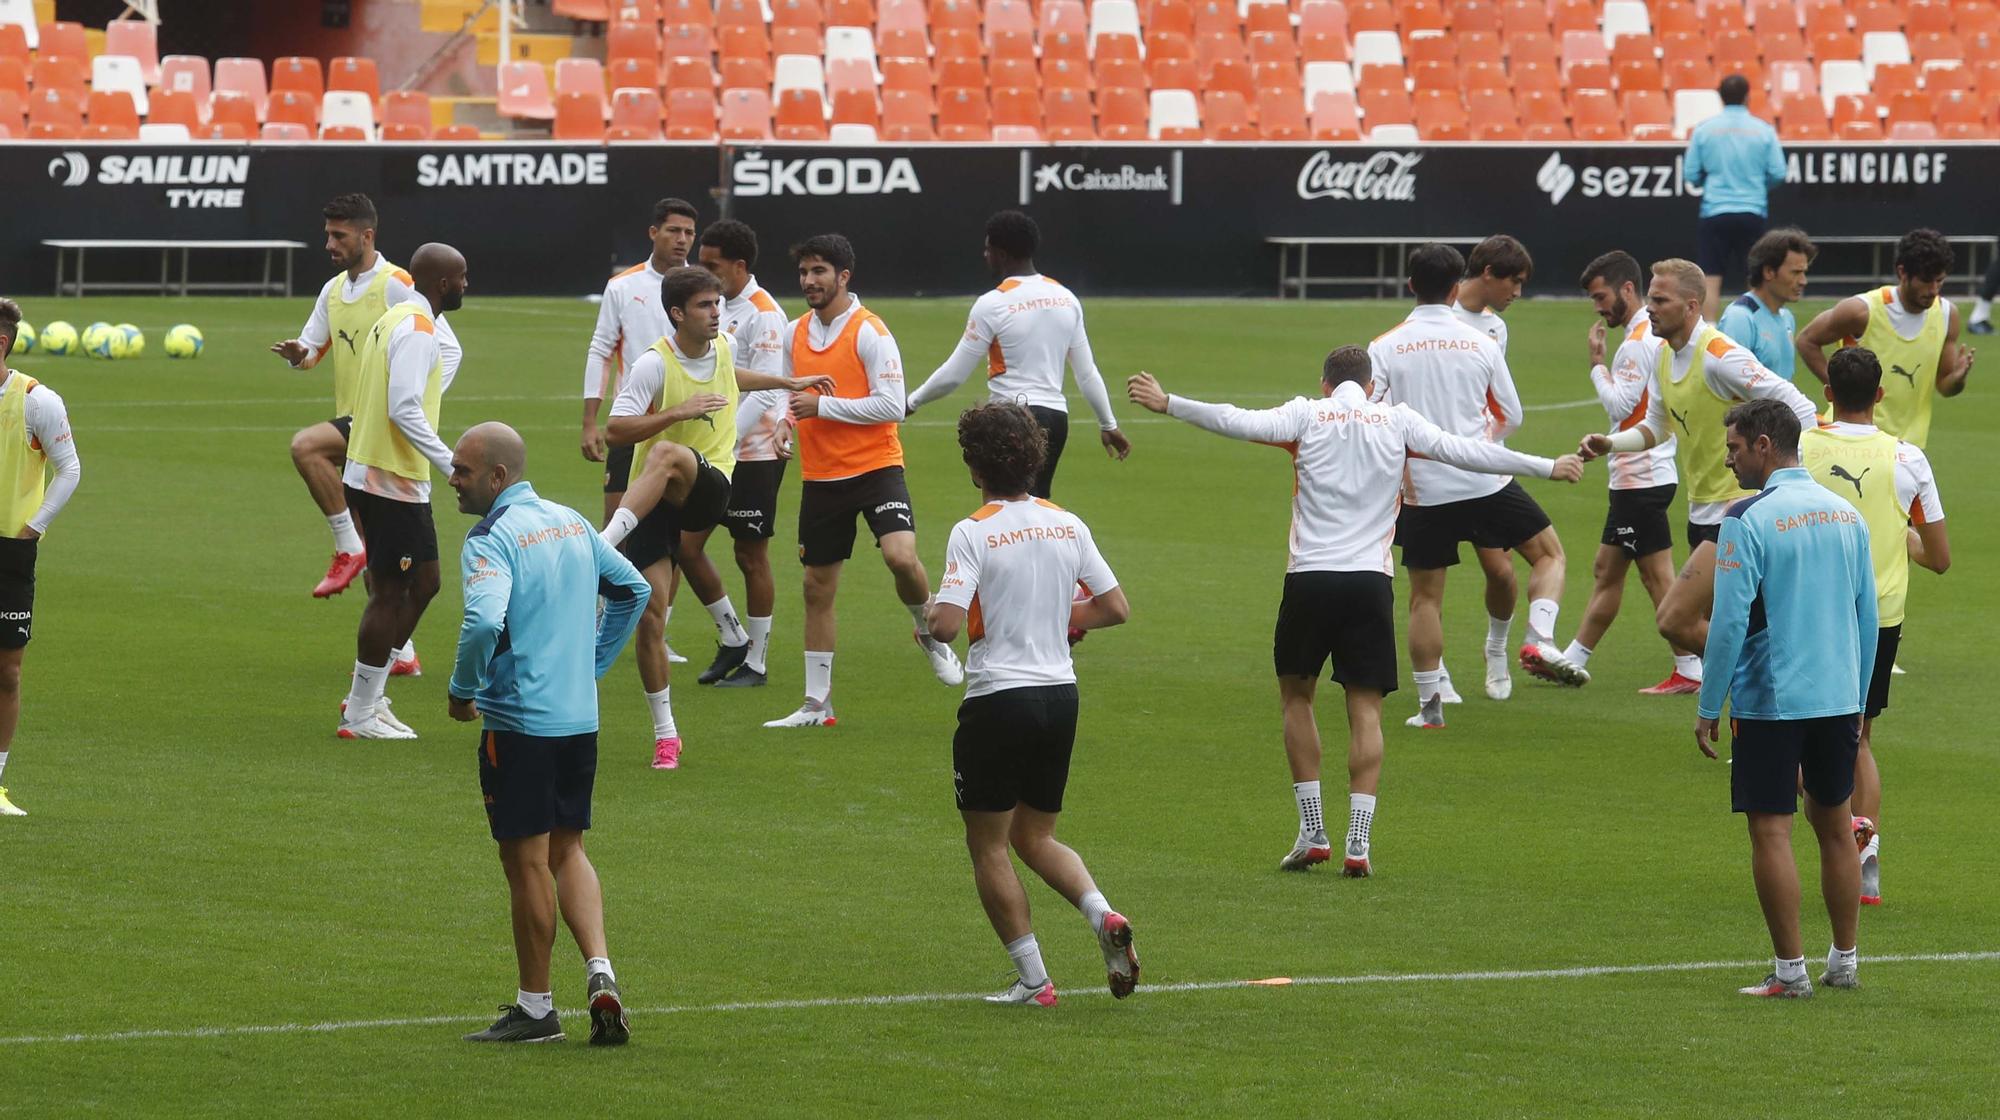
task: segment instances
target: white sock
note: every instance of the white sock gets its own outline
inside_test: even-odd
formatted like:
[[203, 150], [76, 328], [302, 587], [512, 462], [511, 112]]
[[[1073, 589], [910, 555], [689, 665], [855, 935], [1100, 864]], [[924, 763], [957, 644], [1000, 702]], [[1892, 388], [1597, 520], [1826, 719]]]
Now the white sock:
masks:
[[671, 707], [671, 686], [658, 691], [646, 693], [646, 698], [652, 713], [655, 736], [656, 740], [677, 737], [677, 730]]
[[361, 554], [364, 550], [364, 545], [355, 527], [350, 513], [343, 509], [340, 513], [328, 516], [326, 519], [333, 533], [336, 551], [349, 554]]
[[628, 510], [620, 506], [614, 513], [611, 519], [598, 535], [608, 544], [616, 548], [637, 526], [638, 518]]
[[[1873, 836], [1862, 852], [1860, 857], [1863, 862], [1871, 858], [1879, 858], [1880, 836], [1879, 832]], [[0, 754], [0, 767], [4, 767], [5, 754]]]
[[1538, 644], [1552, 644], [1560, 605], [1553, 599], [1537, 599], [1531, 601], [1528, 614], [1527, 633], [1530, 640]]
[[914, 620], [916, 632], [928, 639], [930, 638], [929, 631], [925, 615], [926, 603], [904, 604]]
[[722, 644], [732, 648], [744, 645], [751, 639], [737, 618], [730, 598], [726, 594], [714, 603], [705, 605], [715, 623]]
[[1792, 983], [1805, 979], [1806, 973], [1804, 957], [1789, 960], [1775, 957], [1775, 973], [1780, 981]]
[[1990, 321], [1993, 301], [1982, 298], [1976, 298], [1969, 322], [1976, 323]]
[[1830, 946], [1827, 956], [1827, 967], [1830, 971], [1847, 970], [1854, 970], [1857, 966], [1857, 948], [1842, 950], [1834, 946]]
[[834, 655], [832, 651], [820, 652], [806, 651], [804, 655], [806, 680], [805, 695], [808, 701], [825, 706], [830, 696], [832, 668]]
[[536, 1019], [544, 1018], [553, 1013], [552, 992], [532, 993], [522, 990], [517, 990], [517, 1005]]
[[1039, 950], [1038, 943], [1034, 934], [1030, 933], [1006, 945], [1006, 950], [1016, 967], [1022, 982], [1032, 988], [1040, 988], [1048, 983], [1049, 978]]
[[1413, 678], [1416, 684], [1420, 703], [1426, 703], [1440, 695], [1443, 670], [1413, 672]]
[[1562, 653], [1565, 658], [1580, 668], [1585, 668], [1594, 651], [1590, 648], [1583, 646], [1578, 640], [1572, 640]]
[[1694, 654], [1678, 654], [1674, 656], [1675, 671], [1686, 678], [1698, 682], [1703, 679], [1703, 670], [1701, 656]]
[[0, 775], [4, 775], [4, 771], [9, 754], [7, 751], [0, 751]]
[[1504, 656], [1508, 653], [1509, 638], [1512, 616], [1503, 619], [1489, 615], [1488, 624], [1488, 632], [1485, 645], [1485, 652], [1492, 656]]
[[389, 665], [369, 666], [357, 660], [355, 664], [350, 691], [346, 700], [345, 712], [349, 719], [358, 719], [375, 707], [384, 695]]
[[1293, 784], [1300, 819], [1299, 832], [1301, 839], [1311, 839], [1323, 833], [1324, 829], [1320, 784], [1318, 780]]
[[745, 659], [745, 664], [755, 671], [762, 673], [767, 671], [767, 659], [769, 639], [772, 625], [772, 617], [751, 617], [744, 619], [745, 627], [751, 645]]
[[392, 663], [413, 660], [417, 657], [413, 639], [392, 652]]
[[1350, 843], [1358, 840], [1365, 848], [1368, 844], [1377, 800], [1375, 795], [1350, 793], [1350, 815], [1347, 838]]
[[1105, 916], [1111, 912], [1111, 908], [1101, 892], [1093, 890], [1084, 894], [1078, 902], [1078, 907], [1089, 922], [1094, 932], [1102, 932]]
[[586, 964], [587, 978], [601, 973], [615, 983], [616, 978], [608, 958], [598, 957], [592, 957], [587, 960]]

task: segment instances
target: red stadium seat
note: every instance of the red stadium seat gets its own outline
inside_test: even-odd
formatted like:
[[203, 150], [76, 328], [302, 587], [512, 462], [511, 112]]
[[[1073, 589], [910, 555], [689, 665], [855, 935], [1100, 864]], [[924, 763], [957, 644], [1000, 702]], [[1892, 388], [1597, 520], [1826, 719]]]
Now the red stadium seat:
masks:
[[1033, 60], [995, 58], [990, 66], [990, 86], [996, 90], [1027, 90], [1039, 97], [1042, 81], [1040, 72]]
[[788, 55], [805, 55], [820, 56], [824, 50], [824, 40], [819, 28], [805, 26], [779, 26], [771, 28], [771, 49], [773, 56]]
[[37, 55], [30, 69], [30, 81], [34, 89], [60, 89], [75, 92], [81, 97], [89, 88], [90, 83], [87, 65], [81, 57], [48, 54], [45, 50]]
[[1046, 90], [1043, 101], [1045, 133], [1051, 141], [1093, 141], [1097, 139], [1091, 102], [1087, 94], [1075, 89], [1053, 87]]
[[191, 135], [197, 131], [201, 123], [201, 107], [189, 92], [161, 88], [151, 94], [147, 124], [178, 124], [187, 128]]
[[1912, 37], [1909, 43], [1913, 60], [1920, 66], [1928, 66], [1934, 63], [1945, 62], [1963, 63], [1967, 57], [1964, 46], [1955, 35], [1931, 33]]
[[[19, 59], [24, 71], [31, 58], [25, 31], [21, 26], [13, 24], [0, 24], [0, 59]], [[25, 124], [16, 129], [16, 134], [25, 134]]]
[[1576, 139], [1580, 141], [1606, 142], [1626, 139], [1627, 133], [1621, 111], [1613, 94], [1607, 90], [1577, 90], [1572, 93], [1570, 103]]
[[429, 138], [433, 128], [433, 114], [429, 95], [423, 91], [397, 90], [384, 96], [382, 109], [384, 125], [399, 125], [417, 128], [423, 132], [421, 138]]
[[1257, 111], [1259, 135], [1264, 140], [1274, 142], [1310, 141], [1314, 137], [1307, 121], [1302, 100], [1299, 94], [1291, 90], [1263, 89], [1258, 92]]
[[[717, 87], [718, 78], [706, 57], [700, 58], [677, 58], [667, 61], [664, 82], [633, 83], [629, 88], [650, 88], [656, 85], [668, 91], [683, 89], [698, 89], [711, 92]], [[754, 83], [739, 82], [731, 84], [745, 87]]]
[[1099, 59], [1094, 68], [1095, 84], [1099, 87], [1135, 88], [1143, 89], [1149, 86], [1145, 65], [1135, 60], [1121, 59]]
[[808, 141], [826, 140], [828, 134], [825, 105], [817, 90], [795, 88], [785, 90], [779, 95], [776, 106], [774, 134], [777, 140]]
[[1599, 30], [1600, 16], [1597, 0], [1555, 0], [1550, 7], [1551, 33], [1559, 38], [1571, 31], [1590, 31], [1596, 34]]
[[770, 88], [772, 81], [771, 64], [768, 58], [756, 56], [739, 58], [726, 56], [721, 59], [720, 84], [724, 89]]
[[1512, 96], [1504, 90], [1481, 91], [1468, 98], [1465, 107], [1470, 138], [1479, 141], [1506, 141], [1522, 139], [1522, 127]]
[[304, 93], [316, 101], [324, 97], [325, 87], [321, 64], [317, 58], [293, 56], [276, 59], [272, 64], [270, 92], [293, 91]]
[[1659, 126], [1667, 128], [1670, 135], [1672, 124], [1672, 106], [1665, 94], [1655, 91], [1638, 90], [1621, 94], [1621, 101], [1625, 120], [1634, 138], [1638, 138], [1639, 129], [1643, 126]]
[[1714, 89], [1720, 81], [1712, 65], [1705, 60], [1689, 58], [1674, 60], [1668, 67], [1666, 78], [1666, 88], [1670, 91], [1693, 89]]
[[1254, 141], [1260, 137], [1252, 123], [1249, 106], [1239, 92], [1225, 90], [1208, 90], [1202, 96], [1202, 116], [1205, 139], [1217, 141]]
[[1496, 64], [1482, 63], [1461, 68], [1461, 88], [1467, 92], [1487, 90], [1510, 89], [1514, 86], [1505, 70]]
[[872, 87], [868, 89], [845, 89], [832, 92], [829, 125], [859, 125], [879, 130], [880, 120], [880, 103], [875, 91]]
[[605, 135], [605, 108], [601, 92], [571, 91], [557, 95], [554, 103], [553, 138], [560, 141], [589, 142], [601, 142]]
[[288, 123], [301, 125], [310, 133], [317, 130], [320, 102], [299, 89], [280, 89], [273, 91], [267, 104], [266, 122]]
[[831, 0], [826, 9], [828, 26], [873, 28], [877, 22], [873, 0]]
[[991, 97], [993, 127], [1022, 127], [1040, 130], [1042, 126], [1043, 111], [1039, 91], [1025, 88], [995, 89]]
[[1833, 139], [1833, 134], [1821, 101], [1817, 96], [1810, 98], [1799, 98], [1787, 103], [1779, 118], [1779, 131], [1781, 139], [1791, 141], [1824, 141]]
[[1098, 109], [1098, 129], [1100, 137], [1105, 140], [1148, 140], [1149, 105], [1146, 93], [1142, 90], [1125, 88], [1100, 89]]
[[764, 88], [748, 89], [726, 89], [722, 94], [719, 133], [723, 140], [766, 141], [772, 139], [770, 98]]
[[[1359, 90], [1355, 97], [1366, 124], [1371, 129], [1379, 125], [1414, 125], [1415, 119], [1410, 95], [1402, 88], [1382, 87]], [[1315, 99], [1315, 117], [1317, 118], [1320, 99]]]
[[1208, 75], [1204, 83], [1204, 89], [1213, 91], [1217, 90], [1235, 92], [1243, 98], [1246, 105], [1254, 106], [1258, 87], [1251, 66], [1241, 61], [1218, 64]]
[[322, 129], [319, 139], [323, 141], [356, 142], [368, 142], [371, 138], [368, 132], [358, 126], [348, 125], [334, 125]]
[[935, 86], [938, 90], [949, 89], [986, 88], [988, 82], [983, 62], [976, 58], [942, 58], [936, 64]]
[[768, 60], [770, 53], [770, 40], [767, 30], [762, 23], [747, 25], [735, 24], [718, 26], [714, 33], [717, 54], [719, 59], [739, 58]]
[[1460, 86], [1460, 77], [1456, 63], [1419, 63], [1410, 69], [1413, 90], [1419, 91], [1428, 90], [1457, 90]]
[[1464, 104], [1457, 90], [1418, 90], [1413, 97], [1415, 120], [1420, 137], [1427, 141], [1465, 140], [1470, 138], [1469, 122]]
[[374, 58], [338, 57], [332, 60], [329, 70], [326, 89], [330, 91], [351, 91], [364, 93], [372, 100], [380, 102], [381, 94], [377, 66]]
[[951, 88], [940, 90], [937, 102], [938, 138], [945, 141], [985, 141], [992, 139], [992, 126], [990, 109], [984, 89]]
[[10, 57], [0, 57], [0, 91], [14, 94], [18, 99], [25, 101], [31, 88], [28, 78], [29, 64], [22, 60]]
[[1302, 95], [1301, 72], [1297, 66], [1283, 63], [1263, 63], [1253, 67], [1253, 83], [1258, 90], [1271, 89], [1287, 90]]
[[934, 87], [934, 78], [930, 63], [924, 58], [883, 58], [879, 64], [883, 74], [882, 88], [885, 93], [891, 90], [908, 90], [922, 92], [928, 97]]
[[881, 137], [884, 141], [899, 142], [931, 141], [937, 138], [933, 122], [933, 106], [929, 94], [906, 90], [884, 92]]
[[665, 107], [666, 121], [666, 138], [670, 140], [714, 140], [717, 136], [717, 103], [713, 93], [698, 88], [669, 91]]
[[210, 123], [226, 123], [241, 127], [246, 137], [257, 130], [258, 120], [258, 108], [246, 93], [218, 88], [211, 96], [208, 116]]
[[797, 27], [808, 28], [817, 34], [823, 26], [823, 14], [818, 0], [770, 0], [772, 27]]
[[[661, 59], [698, 58], [705, 60], [718, 49], [714, 30], [705, 24], [675, 24], [664, 27], [661, 38]], [[752, 50], [762, 50], [762, 46], [756, 44], [757, 34], [762, 28], [746, 29], [733, 29], [739, 36], [737, 53], [749, 53], [743, 47], [742, 37], [747, 34]], [[810, 37], [816, 33], [807, 28], [808, 42], [817, 41]]]
[[1032, 31], [1008, 29], [989, 29], [987, 41], [990, 56], [996, 59], [1021, 60], [1033, 63], [1036, 57], [1036, 48]]

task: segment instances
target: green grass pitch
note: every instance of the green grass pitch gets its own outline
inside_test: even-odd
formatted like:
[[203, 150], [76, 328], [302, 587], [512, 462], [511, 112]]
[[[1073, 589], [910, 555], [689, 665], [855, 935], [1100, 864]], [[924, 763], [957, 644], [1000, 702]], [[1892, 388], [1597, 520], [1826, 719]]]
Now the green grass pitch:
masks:
[[[1052, 1012], [999, 1009], [942, 994], [998, 990], [1008, 965], [975, 899], [950, 793], [949, 741], [957, 695], [931, 679], [884, 571], [865, 544], [845, 576], [832, 731], [763, 731], [799, 699], [801, 612], [789, 527], [777, 539], [780, 593], [769, 689], [718, 693], [676, 676], [684, 768], [651, 772], [647, 714], [628, 653], [606, 680], [592, 853], [606, 885], [611, 952], [635, 1014], [630, 1048], [596, 1053], [579, 1044], [519, 1052], [458, 1042], [514, 990], [504, 886], [479, 806], [471, 732], [443, 711], [460, 601], [451, 576], [416, 637], [428, 675], [390, 686], [417, 743], [341, 743], [332, 734], [352, 655], [359, 594], [311, 600], [330, 542], [287, 458], [288, 435], [329, 412], [326, 376], [291, 372], [264, 348], [299, 329], [307, 300], [26, 300], [31, 323], [132, 320], [150, 336], [146, 357], [118, 363], [16, 356], [68, 400], [85, 466], [82, 489], [44, 545], [22, 724], [6, 783], [32, 817], [0, 822], [0, 1115], [798, 1115], [1957, 1116], [1992, 1114], [2000, 959], [1871, 960], [2000, 950], [2000, 827], [1992, 810], [1996, 702], [1987, 693], [1999, 538], [1984, 477], [2000, 406], [1976, 369], [1970, 393], [1939, 405], [1932, 443], [1957, 561], [1946, 577], [1916, 571], [1895, 704], [1877, 728], [1886, 787], [1884, 907], [1862, 915], [1863, 989], [1780, 1006], [1736, 997], [1769, 955], [1723, 765], [1695, 752], [1692, 699], [1635, 696], [1670, 666], [1637, 580], [1580, 693], [1518, 679], [1509, 703], [1478, 696], [1482, 616], [1476, 567], [1452, 575], [1445, 630], [1466, 702], [1441, 734], [1403, 729], [1413, 692], [1393, 696], [1372, 880], [1276, 871], [1295, 830], [1268, 648], [1285, 558], [1290, 473], [1284, 456], [1140, 413], [1122, 400], [1122, 376], [1145, 367], [1177, 391], [1260, 406], [1311, 391], [1328, 347], [1373, 338], [1405, 313], [1393, 303], [1093, 302], [1091, 332], [1136, 449], [1111, 464], [1079, 425], [1055, 497], [1087, 520], [1130, 596], [1133, 621], [1078, 648], [1084, 715], [1063, 831], [1137, 930], [1148, 990], [1114, 1004], [1084, 920], [1037, 882], [1029, 890], [1062, 1004]], [[577, 453], [578, 372], [594, 309], [580, 301], [479, 299], [454, 318], [468, 356], [443, 413], [447, 439], [486, 418], [522, 428], [540, 492], [598, 517], [598, 472]], [[1512, 367], [1531, 412], [1514, 446], [1553, 455], [1606, 423], [1586, 381], [1585, 304], [1533, 300], [1512, 309]], [[976, 506], [950, 427], [970, 388], [905, 429], [921, 550], [935, 579], [949, 525]], [[1560, 639], [1580, 620], [1606, 499], [1600, 466], [1579, 486], [1527, 483], [1557, 522], [1570, 560]], [[879, 303], [915, 382], [953, 346], [969, 300]], [[1809, 958], [1827, 945], [1808, 830], [1800, 828]], [[713, 628], [685, 593], [670, 633], [701, 667]], [[582, 967], [564, 933], [556, 945], [558, 1006], [582, 1006]], [[440, 482], [437, 518], [448, 574], [469, 523]], [[165, 328], [186, 320], [207, 331], [199, 361], [162, 357]], [[1468, 973], [1737, 962], [1539, 979]], [[1273, 977], [1376, 980], [1231, 989], [1217, 982]], [[1321, 726], [1341, 758], [1338, 690], [1326, 689]], [[1339, 763], [1328, 770], [1329, 827], [1341, 828]], [[798, 505], [795, 471], [781, 499], [786, 526]]]

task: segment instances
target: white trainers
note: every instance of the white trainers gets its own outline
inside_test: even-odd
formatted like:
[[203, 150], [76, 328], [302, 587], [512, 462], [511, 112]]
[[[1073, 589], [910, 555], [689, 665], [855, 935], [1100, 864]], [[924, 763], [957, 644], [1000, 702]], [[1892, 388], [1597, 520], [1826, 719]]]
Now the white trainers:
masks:
[[779, 719], [765, 722], [761, 725], [766, 728], [794, 728], [816, 726], [835, 726], [837, 721], [829, 703], [807, 700], [794, 712]]
[[670, 643], [666, 643], [666, 650], [668, 658], [670, 664], [684, 664], [688, 662], [688, 658], [678, 653], [672, 648]]
[[28, 813], [14, 804], [10, 799], [6, 787], [0, 787], [0, 816], [13, 817], [25, 817]]
[[1304, 871], [1329, 860], [1331, 855], [1331, 844], [1323, 830], [1312, 837], [1301, 836], [1296, 839], [1294, 847], [1280, 862], [1280, 871]]
[[964, 670], [952, 647], [913, 629], [913, 638], [929, 659], [934, 673], [939, 681], [948, 686], [958, 686], [964, 682]]
[[983, 997], [984, 1001], [991, 1004], [1020, 1005], [1035, 1005], [1043, 1007], [1054, 1007], [1058, 1001], [1052, 981], [1047, 981], [1039, 987], [1030, 987], [1017, 977], [1009, 988], [999, 993]]
[[1573, 663], [1550, 643], [1531, 642], [1521, 647], [1519, 655], [1522, 669], [1540, 679], [1568, 687], [1584, 687], [1591, 679], [1587, 670]]
[[388, 722], [377, 709], [352, 720], [344, 713], [337, 728], [337, 737], [343, 739], [376, 739], [413, 740], [418, 737], [415, 732], [407, 727]]
[[1372, 876], [1372, 867], [1369, 857], [1369, 841], [1351, 838], [1346, 842], [1343, 865], [1343, 876], [1351, 878], [1364, 878]]
[[1512, 686], [1509, 660], [1505, 648], [1496, 653], [1489, 649], [1485, 653], [1486, 671], [1484, 684], [1487, 696], [1492, 700], [1504, 701], [1510, 698]]
[[375, 715], [385, 723], [401, 732], [406, 732], [409, 738], [418, 738], [417, 734], [414, 729], [405, 724], [393, 713], [389, 700], [385, 696], [376, 707]]
[[1448, 670], [1440, 682], [1440, 696], [1443, 704], [1459, 704], [1463, 703], [1462, 696], [1456, 691]]
[[1446, 725], [1442, 710], [1442, 696], [1435, 696], [1421, 702], [1419, 714], [1405, 719], [1406, 726], [1424, 729], [1441, 729]]

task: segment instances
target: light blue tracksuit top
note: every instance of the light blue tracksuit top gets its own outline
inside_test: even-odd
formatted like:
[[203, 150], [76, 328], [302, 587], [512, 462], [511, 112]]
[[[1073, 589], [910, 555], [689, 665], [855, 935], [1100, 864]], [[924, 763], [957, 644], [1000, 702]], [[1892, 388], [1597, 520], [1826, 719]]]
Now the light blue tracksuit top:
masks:
[[[475, 698], [486, 728], [543, 737], [564, 737], [598, 730], [597, 680], [607, 671], [633, 632], [651, 589], [627, 559], [605, 544], [584, 517], [572, 509], [540, 499], [525, 480], [502, 491], [490, 512], [469, 533], [461, 555], [465, 613], [449, 692], [456, 698]], [[600, 622], [596, 609], [599, 595], [606, 599]]]
[[1775, 128], [1751, 114], [1745, 106], [1726, 106], [1721, 113], [1700, 123], [1692, 130], [1681, 173], [1685, 182], [1703, 189], [1699, 212], [1701, 219], [1732, 212], [1768, 216], [1767, 190], [1784, 182], [1787, 164]]
[[1717, 547], [1714, 599], [1698, 711], [1703, 718], [1719, 718], [1727, 696], [1733, 719], [1800, 720], [1862, 712], [1873, 671], [1878, 632], [1875, 582], [1866, 523], [1850, 503], [1820, 485], [1801, 467], [1789, 467], [1773, 472], [1762, 491], [1733, 505], [1724, 517]]

